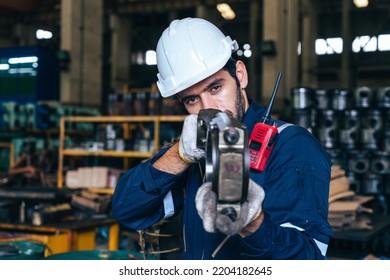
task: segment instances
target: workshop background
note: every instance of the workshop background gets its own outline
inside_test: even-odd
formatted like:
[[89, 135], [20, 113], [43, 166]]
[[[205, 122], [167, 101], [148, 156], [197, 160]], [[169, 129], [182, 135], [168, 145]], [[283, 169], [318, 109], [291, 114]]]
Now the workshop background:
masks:
[[248, 91], [250, 97], [267, 106], [279, 71], [283, 73], [272, 114], [282, 119], [305, 127], [313, 133], [329, 152], [334, 163], [329, 198], [329, 220], [334, 231], [328, 253], [328, 259], [387, 259], [390, 254], [390, 0], [166, 0], [0, 0], [0, 259], [175, 259], [183, 248], [177, 221], [165, 222], [144, 232], [136, 232], [118, 225], [110, 216], [111, 199], [117, 181], [124, 171], [150, 156], [180, 133], [185, 111], [175, 98], [161, 99], [155, 84], [157, 71], [154, 52], [159, 36], [173, 18], [200, 17], [210, 20], [239, 43], [240, 49], [236, 55], [246, 63], [250, 79]]

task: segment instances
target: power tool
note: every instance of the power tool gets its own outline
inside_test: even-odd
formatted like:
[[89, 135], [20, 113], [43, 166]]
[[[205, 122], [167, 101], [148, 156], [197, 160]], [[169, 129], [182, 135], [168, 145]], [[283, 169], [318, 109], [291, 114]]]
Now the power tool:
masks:
[[250, 164], [250, 168], [257, 170], [261, 172], [264, 171], [265, 167], [274, 145], [278, 136], [278, 130], [276, 124], [269, 124], [270, 113], [273, 105], [277, 90], [279, 86], [282, 75], [281, 72], [279, 72], [276, 83], [273, 90], [269, 104], [263, 117], [261, 122], [257, 123], [254, 128], [249, 139]]
[[249, 180], [249, 160], [248, 137], [246, 131], [246, 127], [234, 118], [230, 117], [225, 113], [215, 109], [205, 109], [199, 111], [197, 125], [197, 147], [206, 150], [205, 171], [205, 182], [212, 182], [212, 189], [217, 196], [217, 216], [221, 214], [228, 216], [233, 221], [240, 217], [241, 213], [241, 206], [245, 201], [247, 197]]

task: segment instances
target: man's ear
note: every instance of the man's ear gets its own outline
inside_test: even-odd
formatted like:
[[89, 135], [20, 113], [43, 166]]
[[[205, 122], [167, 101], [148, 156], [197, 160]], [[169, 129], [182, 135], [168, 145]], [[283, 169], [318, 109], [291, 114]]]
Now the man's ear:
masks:
[[236, 75], [238, 79], [240, 82], [240, 87], [241, 89], [245, 89], [247, 87], [248, 83], [248, 75], [245, 64], [241, 61], [239, 59], [236, 63]]

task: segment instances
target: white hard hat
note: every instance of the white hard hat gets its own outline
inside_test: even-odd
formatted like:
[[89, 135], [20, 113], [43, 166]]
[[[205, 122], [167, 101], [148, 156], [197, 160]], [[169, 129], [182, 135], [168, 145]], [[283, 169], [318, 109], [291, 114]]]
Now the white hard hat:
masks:
[[225, 35], [213, 24], [201, 18], [186, 18], [172, 21], [170, 25], [163, 33], [158, 42], [156, 52], [157, 57], [158, 77], [157, 85], [160, 92], [163, 97], [169, 97], [195, 84], [222, 69], [231, 56], [232, 52], [238, 50], [238, 45], [236, 41]]

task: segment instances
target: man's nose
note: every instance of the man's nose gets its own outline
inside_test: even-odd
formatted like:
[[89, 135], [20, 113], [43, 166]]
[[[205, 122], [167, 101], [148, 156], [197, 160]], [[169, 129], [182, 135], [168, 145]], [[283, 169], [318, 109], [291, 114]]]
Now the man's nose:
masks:
[[216, 100], [209, 95], [207, 94], [206, 94], [202, 96], [202, 109], [218, 109], [217, 103]]

